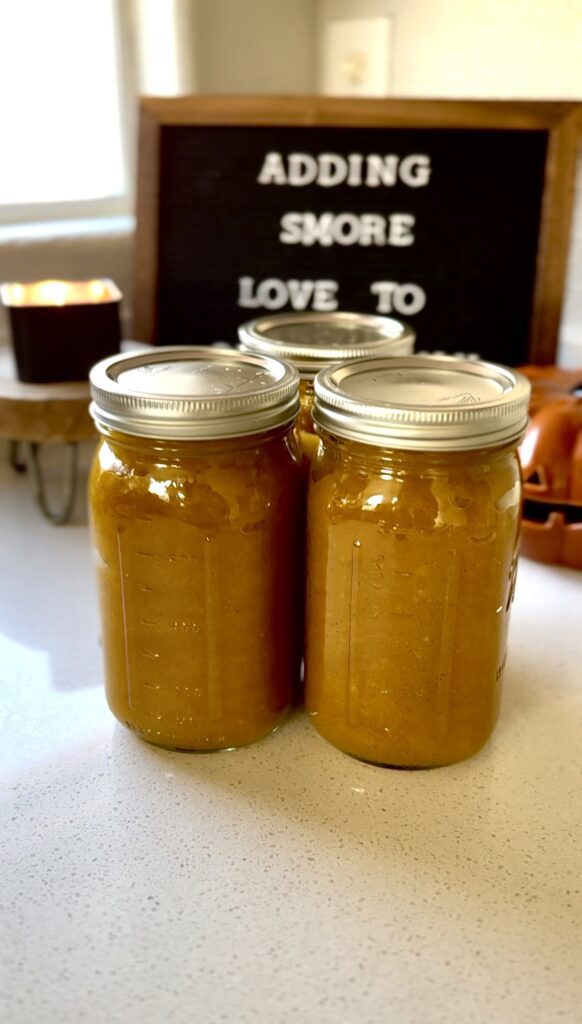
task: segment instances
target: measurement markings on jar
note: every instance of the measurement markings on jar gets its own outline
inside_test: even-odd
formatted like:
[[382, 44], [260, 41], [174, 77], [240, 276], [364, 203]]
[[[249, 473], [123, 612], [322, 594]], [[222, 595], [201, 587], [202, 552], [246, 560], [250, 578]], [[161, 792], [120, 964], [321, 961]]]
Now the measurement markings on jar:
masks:
[[440, 643], [437, 668], [437, 701], [438, 705], [436, 719], [440, 724], [441, 732], [445, 734], [448, 730], [451, 707], [451, 677], [455, 650], [456, 628], [456, 622], [459, 604], [460, 554], [458, 549], [452, 548], [448, 557], [444, 597], [442, 624], [440, 632]]
[[362, 547], [360, 540], [355, 540], [352, 545], [351, 560], [351, 575], [348, 620], [347, 682], [347, 717], [350, 724], [357, 724], [359, 719], [358, 710], [359, 706], [358, 691], [358, 675], [355, 669], [355, 650], [357, 639], [356, 623], [357, 619], [357, 610], [356, 606], [358, 593]]
[[128, 700], [128, 704], [131, 709], [135, 709], [136, 705], [134, 699], [134, 688], [132, 684], [132, 678], [129, 649], [128, 609], [127, 605], [126, 584], [126, 580], [122, 549], [122, 531], [117, 530], [117, 541], [122, 614], [123, 622], [123, 640]]
[[164, 634], [169, 633], [191, 633], [196, 634], [200, 632], [200, 625], [192, 620], [187, 620], [174, 618], [167, 620], [157, 622], [143, 618], [138, 618], [138, 625], [143, 627], [153, 632]]
[[222, 618], [221, 614], [220, 597], [218, 585], [218, 569], [214, 539], [206, 535], [203, 545], [204, 606], [206, 618], [204, 634], [206, 647], [207, 699], [207, 716], [211, 723], [222, 716], [221, 683], [219, 669], [219, 655], [218, 644], [224, 642], [223, 638], [218, 636], [215, 626]]
[[172, 564], [177, 563], [198, 563], [199, 559], [196, 554], [156, 553], [143, 550], [139, 550], [135, 551], [135, 557], [144, 558], [148, 560], [162, 564], [165, 566], [168, 562]]

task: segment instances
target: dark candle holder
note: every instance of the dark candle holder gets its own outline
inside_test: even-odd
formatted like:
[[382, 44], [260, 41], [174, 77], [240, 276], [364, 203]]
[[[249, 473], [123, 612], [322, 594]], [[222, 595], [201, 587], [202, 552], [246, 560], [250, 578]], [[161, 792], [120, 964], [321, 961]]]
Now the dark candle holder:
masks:
[[8, 283], [0, 286], [0, 301], [9, 311], [13, 347], [19, 380], [29, 383], [49, 383], [86, 379], [93, 364], [105, 357], [119, 351], [121, 339], [120, 314], [121, 292], [110, 279], [94, 279], [87, 281], [63, 281], [51, 280], [29, 283]]

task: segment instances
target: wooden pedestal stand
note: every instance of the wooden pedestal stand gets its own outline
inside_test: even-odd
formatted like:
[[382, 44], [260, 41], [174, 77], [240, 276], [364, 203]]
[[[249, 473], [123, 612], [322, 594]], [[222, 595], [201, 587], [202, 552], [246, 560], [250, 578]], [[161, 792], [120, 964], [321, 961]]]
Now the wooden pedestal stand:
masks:
[[[10, 460], [14, 468], [22, 472], [29, 468], [37, 501], [44, 515], [56, 525], [69, 521], [74, 502], [77, 478], [77, 443], [95, 437], [95, 428], [88, 411], [90, 395], [88, 382], [69, 382], [45, 384], [28, 384], [17, 380], [11, 351], [0, 352], [0, 437], [10, 441]], [[62, 503], [60, 509], [51, 509], [47, 500], [46, 488], [39, 456], [41, 445], [56, 442], [65, 444], [65, 456]], [[20, 451], [27, 453], [25, 461], [21, 460]]]

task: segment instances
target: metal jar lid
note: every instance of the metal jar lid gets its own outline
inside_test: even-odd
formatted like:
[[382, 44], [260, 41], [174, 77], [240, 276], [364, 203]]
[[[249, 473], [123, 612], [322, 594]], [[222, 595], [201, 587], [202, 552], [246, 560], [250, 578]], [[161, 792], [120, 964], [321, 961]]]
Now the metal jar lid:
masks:
[[291, 422], [298, 411], [298, 374], [294, 368], [271, 358], [206, 347], [163, 347], [159, 349], [108, 358], [95, 365], [90, 372], [92, 401], [90, 410], [100, 431], [114, 430], [129, 434], [158, 439], [219, 439], [259, 433]]
[[321, 313], [308, 312], [304, 313], [287, 313], [261, 317], [239, 326], [240, 350], [287, 360], [296, 367], [302, 378], [312, 379], [317, 372], [330, 364], [351, 359], [409, 355], [414, 349], [415, 333], [410, 327], [390, 317], [342, 312]]
[[313, 414], [316, 424], [333, 434], [363, 443], [400, 449], [433, 451], [464, 450], [502, 445], [519, 439], [526, 427], [530, 388], [528, 380], [514, 369], [489, 363], [462, 359], [413, 356], [408, 358], [366, 360], [329, 367], [319, 373], [315, 381], [315, 400]]

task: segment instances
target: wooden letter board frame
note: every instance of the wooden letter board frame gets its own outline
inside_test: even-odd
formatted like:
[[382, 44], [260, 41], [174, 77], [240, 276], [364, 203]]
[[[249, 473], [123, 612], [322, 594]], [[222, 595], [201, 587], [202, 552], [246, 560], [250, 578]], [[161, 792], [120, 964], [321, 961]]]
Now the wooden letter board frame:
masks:
[[165, 126], [235, 126], [408, 128], [497, 129], [511, 132], [546, 131], [548, 137], [528, 350], [530, 362], [551, 363], [555, 357], [567, 266], [582, 105], [573, 102], [450, 100], [357, 100], [310, 97], [237, 97], [143, 98], [140, 105], [138, 160], [134, 336], [141, 341], [157, 342], [157, 304], [159, 261], [159, 218], [161, 133]]

